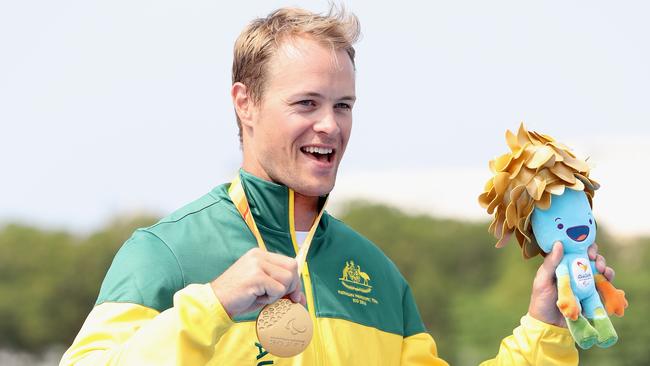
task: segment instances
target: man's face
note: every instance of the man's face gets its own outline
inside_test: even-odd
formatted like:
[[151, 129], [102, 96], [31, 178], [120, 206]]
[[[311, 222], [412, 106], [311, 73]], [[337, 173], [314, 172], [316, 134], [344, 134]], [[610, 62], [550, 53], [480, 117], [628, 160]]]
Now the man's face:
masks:
[[352, 108], [355, 98], [355, 75], [353, 65], [345, 50], [335, 51], [307, 38], [295, 38], [284, 42], [268, 64], [268, 75], [262, 99], [258, 106], [254, 106], [250, 125], [244, 126], [248, 141], [244, 145], [245, 153], [244, 168], [261, 177], [285, 185], [306, 196], [319, 196], [329, 193], [334, 187], [338, 167], [343, 155], [350, 135], [352, 122]]

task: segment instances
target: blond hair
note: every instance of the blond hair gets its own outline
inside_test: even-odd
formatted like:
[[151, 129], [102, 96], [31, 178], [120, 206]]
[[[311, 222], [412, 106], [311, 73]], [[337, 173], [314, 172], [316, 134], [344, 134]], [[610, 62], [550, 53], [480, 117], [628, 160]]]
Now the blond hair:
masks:
[[[267, 65], [272, 56], [287, 38], [305, 36], [335, 50], [344, 49], [354, 65], [355, 50], [352, 45], [358, 40], [360, 33], [360, 27], [358, 19], [354, 14], [348, 13], [342, 8], [338, 8], [332, 5], [328, 13], [323, 15], [314, 13], [298, 8], [282, 8], [270, 13], [267, 17], [255, 19], [244, 29], [235, 42], [232, 72], [232, 83], [240, 82], [246, 86], [250, 97], [254, 103], [259, 104], [263, 96], [267, 74]], [[240, 141], [241, 141], [241, 121], [237, 115]]]
[[600, 185], [589, 177], [589, 167], [585, 160], [578, 159], [569, 148], [549, 136], [532, 131], [527, 131], [522, 122], [516, 136], [509, 129], [506, 133], [506, 141], [511, 151], [489, 162], [490, 168], [494, 176], [487, 181], [483, 192], [479, 197], [479, 203], [494, 217], [488, 231], [498, 239], [496, 247], [505, 246], [513, 231], [526, 259], [540, 254], [545, 255], [536, 241], [532, 232], [531, 217], [535, 206], [545, 210], [551, 206], [551, 194], [562, 195], [566, 188], [585, 192], [591, 205], [595, 191]]

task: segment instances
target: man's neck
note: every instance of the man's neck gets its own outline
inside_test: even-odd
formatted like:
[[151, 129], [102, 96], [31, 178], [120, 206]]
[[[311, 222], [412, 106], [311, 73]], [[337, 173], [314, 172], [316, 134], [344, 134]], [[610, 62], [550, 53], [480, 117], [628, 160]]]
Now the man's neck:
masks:
[[295, 231], [309, 231], [318, 213], [318, 197], [306, 196], [300, 194], [294, 191], [294, 211]]

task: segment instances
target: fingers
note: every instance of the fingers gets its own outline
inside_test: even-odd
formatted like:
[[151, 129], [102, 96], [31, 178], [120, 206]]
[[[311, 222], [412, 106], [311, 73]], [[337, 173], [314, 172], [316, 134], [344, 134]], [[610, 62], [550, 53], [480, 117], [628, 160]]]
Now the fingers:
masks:
[[296, 259], [279, 254], [264, 251], [260, 251], [255, 255], [262, 256], [265, 260], [263, 268], [266, 274], [285, 287], [285, 291], [280, 297], [287, 295], [295, 302], [305, 301], [304, 295], [302, 293], [302, 285], [300, 279], [300, 275], [298, 271]]
[[[302, 292], [302, 284], [297, 269], [296, 263], [294, 259], [278, 254], [265, 252], [267, 261], [261, 261], [261, 267], [265, 274], [270, 278], [269, 284], [270, 286], [269, 291], [261, 300], [265, 303], [273, 303], [282, 297], [287, 296], [294, 302], [303, 304], [306, 300]], [[277, 287], [278, 283], [281, 287]]]
[[288, 294], [294, 294], [299, 303], [302, 291], [300, 277], [297, 271], [297, 267], [295, 259], [280, 254], [263, 251], [256, 248], [245, 254], [253, 257], [254, 264], [254, 268], [261, 270], [260, 276], [255, 280], [260, 286], [260, 292], [256, 292], [256, 296], [261, 297], [260, 303], [264, 303], [273, 302], [282, 297]]
[[266, 278], [262, 280], [262, 289], [257, 295], [256, 303], [264, 305], [273, 303], [281, 298], [288, 297], [292, 302], [299, 303], [306, 305], [306, 299], [303, 293], [300, 278], [294, 273], [280, 267], [267, 264], [266, 270], [272, 273], [270, 274], [265, 272]]
[[563, 256], [563, 247], [561, 242], [558, 241], [554, 243], [553, 248], [550, 254], [546, 256], [543, 263], [540, 267], [538, 271], [537, 277], [545, 282], [552, 282], [555, 277], [555, 270], [559, 264]]
[[300, 288], [301, 284], [299, 275], [298, 275], [297, 271], [292, 271], [280, 266], [274, 264], [269, 262], [262, 262], [262, 269], [266, 275], [282, 285], [286, 291], [281, 295], [283, 296], [288, 293], [290, 293]]
[[606, 269], [606, 262], [605, 258], [601, 255], [598, 254], [596, 257], [595, 262], [596, 268], [600, 273], [604, 273]]
[[598, 248], [598, 244], [594, 242], [593, 244], [589, 246], [588, 251], [588, 255], [589, 259], [595, 261], [597, 258]]
[[274, 253], [269, 253], [259, 248], [255, 248], [250, 250], [242, 256], [217, 278], [210, 282], [213, 291], [230, 317], [255, 310], [260, 306], [274, 302], [288, 294], [295, 302], [304, 302], [304, 297], [295, 259]]
[[540, 266], [534, 279], [529, 308], [529, 314], [534, 318], [550, 324], [567, 327], [563, 316], [558, 309], [556, 303], [558, 299], [557, 286], [555, 276], [555, 271], [561, 260], [563, 255], [563, 248], [562, 243], [558, 241], [554, 245], [551, 252], [545, 257], [543, 262]]
[[595, 243], [588, 248], [588, 253], [589, 259], [595, 261], [595, 265], [597, 270], [606, 277], [608, 281], [612, 282], [615, 276], [615, 271], [610, 267], [606, 266], [606, 259], [602, 255], [598, 254], [598, 245]]
[[595, 261], [596, 268], [600, 273], [604, 273], [604, 272], [606, 268], [606, 262], [603, 256], [598, 254], [598, 244], [594, 243], [588, 247], [588, 256], [591, 261]]
[[306, 307], [306, 298], [304, 294], [302, 293], [301, 289], [297, 289], [296, 291], [292, 292], [289, 296], [290, 300], [296, 303], [299, 303]]
[[287, 256], [275, 253], [263, 251], [263, 250], [257, 248], [255, 249], [259, 250], [258, 254], [264, 255], [266, 260], [274, 265], [279, 266], [293, 272], [297, 272], [297, 263], [295, 259]]
[[264, 305], [273, 303], [284, 296], [286, 293], [286, 287], [281, 283], [277, 281], [270, 277], [267, 277], [261, 282], [259, 287], [257, 287], [255, 295], [256, 295], [256, 303]]
[[613, 282], [615, 275], [615, 271], [610, 267], [606, 267], [604, 271], [605, 272], [602, 272], [605, 277], [609, 282]]
[[244, 259], [247, 261], [260, 262], [268, 262], [293, 272], [297, 272], [297, 263], [295, 259], [284, 255], [265, 251], [260, 248], [253, 248], [244, 254], [240, 259]]

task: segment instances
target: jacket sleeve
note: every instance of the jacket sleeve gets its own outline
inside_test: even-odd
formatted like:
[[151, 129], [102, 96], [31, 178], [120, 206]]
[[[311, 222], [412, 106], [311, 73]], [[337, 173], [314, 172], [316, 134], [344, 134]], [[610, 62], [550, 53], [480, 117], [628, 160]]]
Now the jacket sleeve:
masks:
[[103, 281], [96, 305], [89, 315], [73, 343], [63, 356], [60, 365], [98, 366], [105, 365], [191, 365], [205, 364], [213, 355], [217, 342], [233, 323], [208, 284], [192, 284], [185, 286], [184, 275], [173, 251], [156, 235], [146, 230], [138, 230], [122, 247], [116, 255]]
[[528, 314], [521, 318], [520, 325], [514, 330], [512, 335], [502, 340], [500, 348], [496, 358], [483, 362], [480, 366], [531, 365], [548, 365], [561, 366], [578, 365], [579, 356], [573, 339], [568, 329], [555, 326], [536, 320]]
[[416, 366], [424, 365], [431, 366], [448, 366], [447, 362], [438, 357], [437, 347], [435, 342], [431, 335], [426, 331], [415, 302], [410, 287], [406, 285], [403, 297], [404, 334], [402, 346], [401, 365]]
[[172, 307], [160, 313], [155, 310], [138, 304], [105, 302], [97, 306], [92, 310], [72, 345], [63, 356], [59, 366], [76, 365], [80, 366], [121, 365], [197, 365], [206, 364], [213, 354], [217, 342], [233, 323], [214, 295], [209, 284], [203, 285], [193, 284], [179, 291], [174, 296]]
[[448, 366], [447, 362], [438, 357], [437, 348], [435, 342], [429, 333], [424, 332], [406, 337], [403, 340], [402, 348], [401, 365], [412, 365], [416, 366], [420, 365], [443, 366]]

